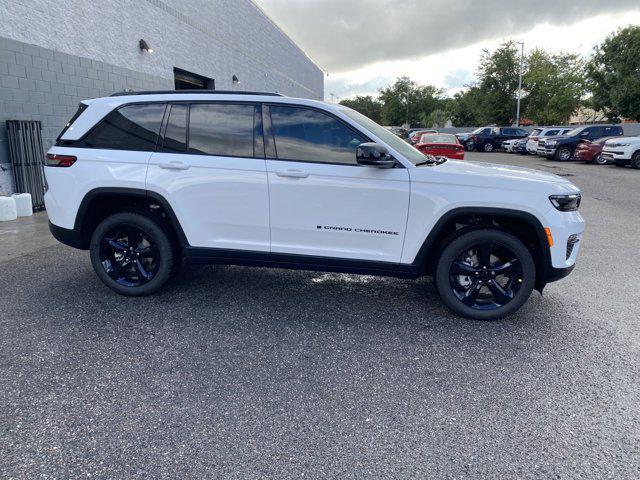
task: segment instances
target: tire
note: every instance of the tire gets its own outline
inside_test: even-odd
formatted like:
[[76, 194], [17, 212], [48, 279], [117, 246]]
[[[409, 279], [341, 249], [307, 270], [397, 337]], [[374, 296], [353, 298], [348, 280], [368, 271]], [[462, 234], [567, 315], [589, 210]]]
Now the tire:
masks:
[[561, 161], [568, 161], [572, 159], [573, 153], [569, 147], [560, 147], [556, 153], [555, 155], [555, 159]]
[[492, 142], [487, 142], [483, 144], [482, 148], [485, 153], [490, 153], [494, 151], [495, 149], [495, 147]]
[[128, 296], [145, 296], [156, 292], [165, 284], [179, 265], [179, 258], [166, 230], [149, 217], [138, 213], [124, 212], [111, 215], [101, 222], [92, 235], [90, 246], [90, 258], [95, 272], [103, 283], [117, 293]]
[[466, 151], [473, 151], [475, 150], [475, 146], [474, 142], [470, 141], [468, 141], [465, 143], [465, 147]]
[[602, 153], [597, 153], [593, 158], [593, 163], [597, 164], [598, 165], [605, 165], [608, 163], [607, 159], [603, 157]]
[[630, 166], [635, 169], [640, 169], [640, 151], [638, 152], [636, 152], [633, 156], [630, 163]]
[[[438, 260], [434, 279], [437, 291], [445, 305], [454, 312], [464, 317], [476, 320], [493, 321], [514, 313], [527, 301], [534, 287], [536, 276], [535, 264], [529, 251], [519, 239], [504, 231], [492, 229], [482, 229], [465, 233], [454, 239], [442, 252]], [[499, 274], [501, 265], [507, 274]], [[481, 254], [489, 250], [489, 255]]]

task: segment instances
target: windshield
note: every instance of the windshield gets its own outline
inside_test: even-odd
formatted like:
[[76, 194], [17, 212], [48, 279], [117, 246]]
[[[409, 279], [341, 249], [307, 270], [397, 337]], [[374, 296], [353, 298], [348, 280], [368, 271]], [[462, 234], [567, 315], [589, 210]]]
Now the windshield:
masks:
[[485, 129], [485, 127], [482, 127], [478, 128], [471, 133], [473, 134], [478, 134], [484, 131]]
[[440, 134], [429, 133], [421, 135], [420, 142], [425, 143], [433, 143], [450, 144], [454, 144], [458, 143], [457, 139], [454, 135], [450, 134]]
[[341, 107], [341, 111], [352, 120], [379, 138], [390, 147], [402, 154], [406, 159], [414, 164], [414, 165], [425, 161], [428, 158], [415, 148], [386, 129], [360, 113], [347, 107]]

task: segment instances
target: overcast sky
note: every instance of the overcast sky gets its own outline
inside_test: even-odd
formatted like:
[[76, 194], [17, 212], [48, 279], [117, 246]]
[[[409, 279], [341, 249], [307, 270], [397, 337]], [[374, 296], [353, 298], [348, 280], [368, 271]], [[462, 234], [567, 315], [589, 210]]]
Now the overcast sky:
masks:
[[640, 0], [539, 0], [535, 2], [518, 0], [338, 0], [255, 0], [298, 45], [329, 75], [325, 80], [325, 95], [328, 100], [331, 93], [343, 98], [359, 94], [375, 94], [378, 88], [392, 83], [398, 76], [407, 75], [417, 82], [436, 85], [453, 93], [473, 81], [478, 58], [483, 48], [495, 48], [501, 41], [512, 39], [525, 42], [527, 50], [536, 47], [587, 54], [614, 29], [631, 24], [640, 25]]

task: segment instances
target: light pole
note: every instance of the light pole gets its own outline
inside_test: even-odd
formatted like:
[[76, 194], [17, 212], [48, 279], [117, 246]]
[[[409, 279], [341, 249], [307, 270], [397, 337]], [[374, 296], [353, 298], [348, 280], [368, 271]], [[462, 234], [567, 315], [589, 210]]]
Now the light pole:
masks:
[[518, 90], [517, 105], [516, 118], [516, 122], [515, 126], [518, 127], [520, 126], [520, 112], [521, 108], [522, 86], [523, 69], [524, 59], [524, 42], [514, 42], [517, 44], [521, 45], [521, 53], [520, 62], [519, 77]]

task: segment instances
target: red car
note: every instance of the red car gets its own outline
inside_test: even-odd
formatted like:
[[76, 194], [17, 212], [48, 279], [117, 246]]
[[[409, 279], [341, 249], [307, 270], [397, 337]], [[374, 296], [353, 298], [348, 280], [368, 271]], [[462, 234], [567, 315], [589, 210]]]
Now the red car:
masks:
[[602, 152], [605, 142], [614, 137], [605, 137], [593, 141], [585, 140], [580, 141], [577, 146], [574, 153], [574, 159], [583, 161], [595, 163], [599, 165], [603, 165], [607, 164], [607, 160], [602, 157]]
[[454, 134], [439, 133], [430, 133], [428, 134], [423, 134], [418, 142], [414, 146], [423, 153], [435, 156], [443, 156], [451, 159], [460, 160], [464, 159], [465, 148]]

